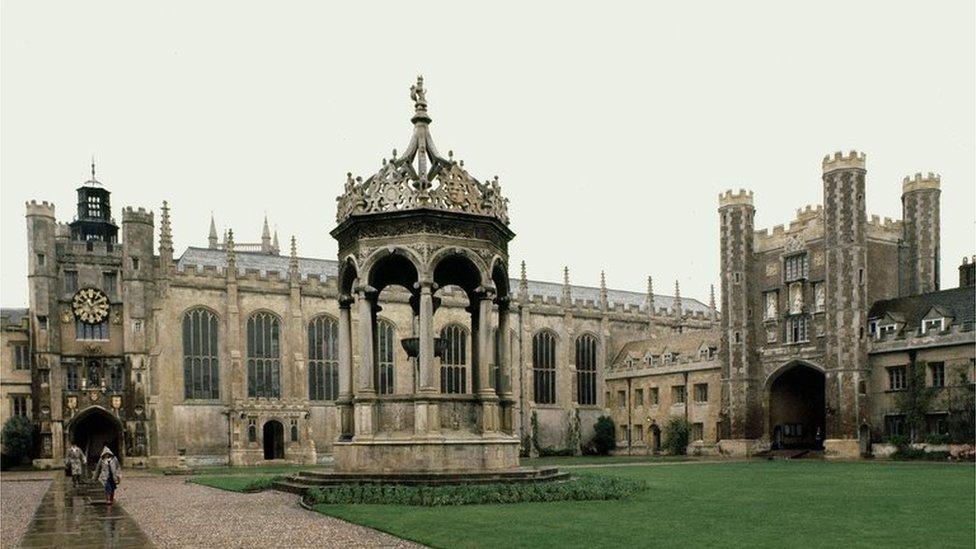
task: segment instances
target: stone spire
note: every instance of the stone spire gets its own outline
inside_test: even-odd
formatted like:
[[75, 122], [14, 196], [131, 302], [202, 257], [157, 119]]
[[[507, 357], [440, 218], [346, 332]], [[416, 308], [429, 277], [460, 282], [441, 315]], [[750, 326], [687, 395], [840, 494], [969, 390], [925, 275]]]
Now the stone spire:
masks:
[[521, 271], [519, 285], [519, 299], [522, 303], [526, 303], [528, 300], [528, 284], [527, 277], [526, 264], [524, 260], [521, 263]]
[[564, 307], [570, 307], [572, 303], [572, 296], [570, 283], [569, 276], [569, 271], [568, 266], [564, 266], [564, 271], [563, 283], [562, 292], [562, 303]]
[[290, 276], [293, 280], [297, 280], [299, 276], [299, 263], [297, 253], [297, 244], [296, 237], [292, 234], [290, 244], [290, 251], [289, 270]]
[[263, 224], [262, 236], [261, 241], [261, 251], [264, 253], [271, 253], [271, 234], [268, 221], [267, 214], [265, 214]]
[[714, 284], [710, 284], [710, 297], [709, 306], [710, 320], [714, 323], [717, 319], [716, 306], [715, 295], [715, 291]]
[[607, 310], [609, 305], [606, 284], [605, 271], [601, 270], [600, 281], [600, 306], [603, 311]]
[[276, 227], [273, 236], [273, 240], [271, 248], [271, 252], [275, 255], [280, 255], [280, 248], [278, 235]]
[[225, 243], [224, 245], [226, 257], [228, 276], [231, 276], [231, 272], [236, 277], [236, 256], [234, 248], [234, 242], [233, 231], [232, 229], [228, 229], [225, 236]]
[[682, 299], [681, 301], [679, 281], [676, 278], [675, 283], [675, 287], [674, 304], [673, 308], [674, 310], [674, 314], [677, 319], [681, 319], [683, 316]]
[[649, 275], [647, 278], [647, 287], [645, 299], [645, 307], [648, 317], [653, 316], [655, 309], [655, 302], [653, 290], [653, 283], [652, 276]]
[[161, 209], [160, 236], [160, 242], [159, 247], [161, 256], [168, 253], [169, 257], [172, 258], [173, 247], [171, 226], [170, 219], [170, 212], [167, 201], [163, 201]]
[[215, 223], [213, 212], [211, 212], [209, 233], [208, 238], [208, 247], [211, 249], [218, 249], [218, 235]]

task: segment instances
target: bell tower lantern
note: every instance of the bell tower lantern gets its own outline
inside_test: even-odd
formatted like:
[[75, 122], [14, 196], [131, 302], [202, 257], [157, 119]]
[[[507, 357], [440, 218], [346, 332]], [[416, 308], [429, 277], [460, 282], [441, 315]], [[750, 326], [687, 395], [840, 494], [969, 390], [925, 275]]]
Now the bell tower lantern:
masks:
[[78, 202], [76, 219], [70, 225], [71, 236], [72, 240], [90, 241], [94, 240], [112, 243], [117, 243], [118, 227], [114, 222], [111, 215], [110, 194], [95, 177], [95, 165], [92, 161], [91, 168], [91, 179], [87, 181], [77, 189]]

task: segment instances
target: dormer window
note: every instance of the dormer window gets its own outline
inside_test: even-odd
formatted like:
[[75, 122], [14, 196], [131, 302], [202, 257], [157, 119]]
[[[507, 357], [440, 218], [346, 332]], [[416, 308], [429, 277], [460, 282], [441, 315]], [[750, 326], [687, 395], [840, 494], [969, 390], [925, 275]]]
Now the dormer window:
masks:
[[897, 331], [897, 324], [885, 324], [883, 325], [878, 325], [878, 337], [880, 338], [886, 335], [891, 334], [895, 334]]
[[924, 320], [922, 326], [922, 332], [923, 334], [927, 333], [931, 331], [937, 332], [941, 332], [945, 330], [945, 320], [944, 316], [939, 318], [929, 319]]

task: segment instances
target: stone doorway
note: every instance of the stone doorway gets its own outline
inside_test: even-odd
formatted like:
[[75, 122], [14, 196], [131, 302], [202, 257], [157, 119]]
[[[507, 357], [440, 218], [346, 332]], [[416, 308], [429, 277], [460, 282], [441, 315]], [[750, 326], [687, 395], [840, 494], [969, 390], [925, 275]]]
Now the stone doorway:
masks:
[[264, 458], [267, 460], [280, 459], [284, 459], [284, 429], [282, 423], [276, 420], [270, 420], [264, 423], [263, 430], [263, 438]]
[[774, 449], [822, 449], [825, 437], [825, 377], [823, 371], [804, 363], [798, 362], [784, 368], [768, 382], [768, 435]]
[[90, 468], [98, 461], [103, 447], [108, 447], [122, 463], [123, 457], [121, 450], [122, 446], [122, 426], [118, 419], [100, 407], [92, 407], [82, 412], [70, 423], [70, 442], [79, 446], [85, 454]]
[[651, 448], [653, 453], [659, 453], [661, 450], [661, 431], [657, 424], [651, 425]]

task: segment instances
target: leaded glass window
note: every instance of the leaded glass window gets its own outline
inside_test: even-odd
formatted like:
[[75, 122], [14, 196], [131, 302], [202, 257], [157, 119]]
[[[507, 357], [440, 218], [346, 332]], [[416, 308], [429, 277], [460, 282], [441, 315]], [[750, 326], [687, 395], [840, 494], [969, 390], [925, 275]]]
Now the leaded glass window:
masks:
[[554, 404], [556, 400], [556, 357], [556, 336], [552, 332], [543, 331], [534, 335], [532, 343], [533, 371], [533, 390], [534, 402], [538, 404]]
[[80, 320], [76, 320], [76, 340], [109, 340], [109, 331], [108, 320], [105, 320], [97, 324], [89, 324]]
[[467, 359], [468, 331], [462, 326], [454, 324], [443, 327], [440, 337], [447, 343], [441, 362], [441, 392], [445, 394], [464, 394], [467, 390]]
[[327, 400], [335, 400], [338, 395], [339, 378], [338, 363], [338, 324], [336, 320], [327, 316], [319, 316], [311, 321], [308, 326], [309, 399], [318, 401]]
[[377, 359], [376, 370], [376, 385], [378, 394], [393, 394], [394, 390], [394, 354], [396, 341], [395, 334], [395, 328], [391, 322], [382, 319], [377, 322], [376, 345], [376, 355]]
[[577, 402], [582, 405], [596, 405], [596, 389], [597, 341], [595, 337], [589, 334], [585, 334], [576, 339], [576, 362]]
[[280, 398], [280, 322], [277, 317], [269, 313], [255, 313], [247, 321], [247, 357], [248, 397]]
[[208, 309], [198, 308], [187, 312], [183, 319], [183, 357], [184, 395], [185, 399], [219, 399], [218, 317]]

